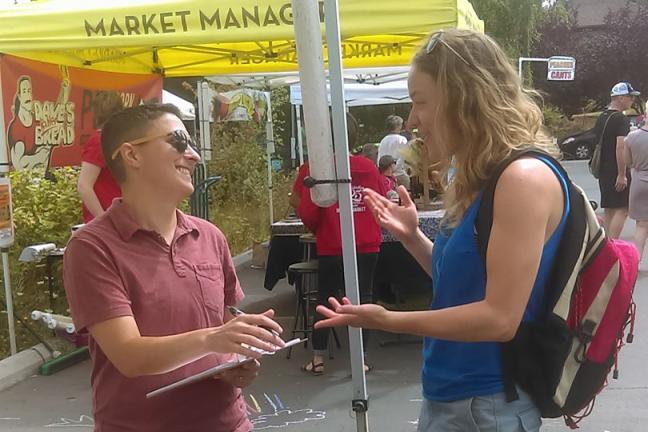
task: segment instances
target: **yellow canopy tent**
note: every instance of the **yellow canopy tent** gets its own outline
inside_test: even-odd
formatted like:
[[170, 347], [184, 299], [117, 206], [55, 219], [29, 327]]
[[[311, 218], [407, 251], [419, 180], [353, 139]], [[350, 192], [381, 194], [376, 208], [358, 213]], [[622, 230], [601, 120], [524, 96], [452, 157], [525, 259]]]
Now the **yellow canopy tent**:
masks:
[[[43, 0], [0, 8], [0, 53], [56, 64], [106, 71], [174, 76], [195, 76], [294, 71], [298, 69], [291, 0]], [[483, 22], [478, 18], [468, 0], [410, 0], [405, 4], [389, 0], [340, 0], [340, 15], [342, 46], [345, 68], [402, 66], [407, 64], [425, 36], [434, 29], [457, 27], [483, 31]], [[0, 178], [9, 168], [4, 129], [4, 119], [0, 108]], [[5, 277], [5, 293], [9, 303], [11, 298], [9, 278]], [[6, 249], [2, 252], [6, 276], [8, 257]], [[13, 331], [13, 313], [8, 305], [10, 328]], [[320, 23], [323, 23], [323, 8], [320, 0]]]
[[[0, 52], [51, 63], [109, 71], [149, 74], [156, 73], [166, 76], [193, 76], [280, 72], [297, 70], [297, 64], [291, 0], [44, 0], [0, 9]], [[344, 68], [406, 66], [424, 38], [433, 29], [454, 27], [467, 28], [483, 31], [483, 23], [477, 16], [468, 0], [411, 0], [404, 4], [390, 0], [340, 0], [340, 17]], [[320, 18], [323, 23], [323, 9], [320, 1]]]

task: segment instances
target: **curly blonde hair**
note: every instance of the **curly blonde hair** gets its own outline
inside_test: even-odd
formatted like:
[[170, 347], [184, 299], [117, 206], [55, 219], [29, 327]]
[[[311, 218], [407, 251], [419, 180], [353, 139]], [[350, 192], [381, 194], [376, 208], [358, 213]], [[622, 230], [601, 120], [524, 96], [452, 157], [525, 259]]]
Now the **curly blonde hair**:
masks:
[[516, 71], [502, 49], [489, 36], [469, 30], [452, 29], [434, 33], [429, 38], [442, 37], [441, 41], [428, 54], [426, 44], [415, 56], [412, 63], [414, 68], [431, 76], [442, 94], [436, 125], [431, 129], [434, 136], [429, 139], [434, 147], [441, 146], [451, 138], [461, 146], [451, 154], [445, 152], [443, 156], [446, 168], [441, 177], [446, 179], [451, 160], [455, 168], [454, 178], [450, 183], [444, 197], [447, 224], [452, 227], [457, 225], [499, 163], [509, 157], [514, 151], [532, 146], [556, 155], [555, 146], [546, 133], [543, 124], [543, 114], [535, 100], [541, 100], [536, 92], [523, 89]]

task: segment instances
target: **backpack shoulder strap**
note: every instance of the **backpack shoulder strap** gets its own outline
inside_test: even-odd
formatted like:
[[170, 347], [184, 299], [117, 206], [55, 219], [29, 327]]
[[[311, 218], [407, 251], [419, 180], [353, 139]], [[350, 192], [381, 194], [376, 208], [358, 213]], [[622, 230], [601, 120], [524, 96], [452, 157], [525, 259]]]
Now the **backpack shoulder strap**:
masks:
[[618, 111], [614, 111], [609, 115], [604, 124], [603, 128], [599, 137], [598, 138], [596, 146], [600, 148], [602, 145], [602, 143], [605, 131], [610, 120], [615, 114], [619, 113]]

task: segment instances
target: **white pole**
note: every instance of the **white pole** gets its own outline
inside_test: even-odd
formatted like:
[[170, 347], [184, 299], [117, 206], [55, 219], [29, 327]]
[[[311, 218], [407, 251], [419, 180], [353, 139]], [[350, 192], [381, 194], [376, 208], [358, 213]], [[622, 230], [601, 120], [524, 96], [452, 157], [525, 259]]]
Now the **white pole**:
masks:
[[302, 129], [301, 112], [301, 105], [296, 105], [295, 107], [296, 111], [297, 135], [298, 148], [299, 162], [300, 166], [304, 164], [303, 145]]
[[[346, 120], [346, 107], [344, 95], [344, 81], [341, 50], [341, 41], [337, 0], [325, 0], [324, 4], [327, 46], [328, 50], [330, 86], [334, 136], [336, 165], [338, 176], [344, 179], [351, 179]], [[352, 193], [352, 187], [350, 183], [337, 183], [338, 188], [345, 285], [345, 293], [353, 304], [360, 304], [354, 227]], [[362, 330], [358, 328], [349, 327], [349, 345], [353, 386], [352, 410], [356, 413], [357, 432], [368, 432], [367, 399], [367, 390], [364, 365]]]
[[522, 72], [523, 62], [548, 62], [549, 60], [550, 59], [546, 58], [524, 57], [519, 57], [518, 62], [518, 73], [521, 80], [522, 78]]
[[272, 110], [271, 97], [270, 93], [265, 93], [268, 103], [266, 130], [266, 141], [267, 161], [268, 181], [269, 203], [269, 210], [270, 226], [274, 222], [273, 199], [273, 195], [272, 164], [272, 154], [275, 152], [273, 127], [272, 118]]
[[2, 250], [3, 274], [4, 280], [5, 296], [8, 324], [10, 347], [11, 356], [17, 354], [15, 327], [13, 305], [10, 277], [9, 256], [8, 249], [4, 248]]
[[[292, 0], [296, 44], [299, 61], [300, 81], [309, 155], [310, 176], [317, 180], [327, 180], [335, 178], [335, 173], [332, 142], [328, 108], [323, 56], [322, 37], [320, 23], [318, 0]], [[333, 184], [320, 184], [313, 187], [310, 191], [313, 202], [321, 207], [329, 207], [337, 201], [337, 187]]]
[[210, 110], [211, 112], [211, 90], [207, 81], [202, 81], [198, 83], [198, 89], [199, 119], [201, 148], [203, 149], [203, 159], [209, 162], [212, 158], [211, 133]]
[[290, 148], [292, 168], [296, 167], [295, 166], [296, 158], [296, 140], [295, 133], [296, 129], [295, 120], [295, 112], [296, 106], [291, 104], [291, 133]]
[[[3, 245], [2, 251], [3, 273], [8, 324], [10, 347], [11, 356], [17, 354], [14, 314], [10, 274], [8, 247], [13, 241], [13, 227], [11, 228], [12, 232], [10, 243]], [[11, 189], [10, 181], [8, 178], [8, 173], [10, 168], [9, 155], [9, 151], [6, 139], [6, 132], [4, 118], [4, 104], [0, 103], [0, 177], [4, 181], [8, 182], [9, 192]], [[13, 226], [13, 220], [11, 207], [12, 203], [9, 203], [10, 221], [11, 225]], [[3, 97], [1, 89], [1, 76], [0, 78], [0, 102], [3, 101]]]

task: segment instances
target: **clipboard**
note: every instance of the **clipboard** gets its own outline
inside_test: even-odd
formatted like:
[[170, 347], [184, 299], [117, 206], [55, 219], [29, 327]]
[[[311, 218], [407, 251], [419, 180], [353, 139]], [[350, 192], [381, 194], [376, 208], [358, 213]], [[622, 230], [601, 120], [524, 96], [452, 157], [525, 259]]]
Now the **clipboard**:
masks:
[[[236, 355], [236, 359], [227, 362], [208, 369], [204, 371], [172, 383], [152, 391], [146, 394], [147, 399], [154, 397], [167, 392], [213, 376], [222, 372], [241, 366], [254, 360], [253, 358], [245, 356]], [[271, 355], [282, 350], [306, 341], [308, 339], [301, 339], [297, 338], [286, 342], [284, 346], [273, 352], [261, 351], [262, 355]]]

